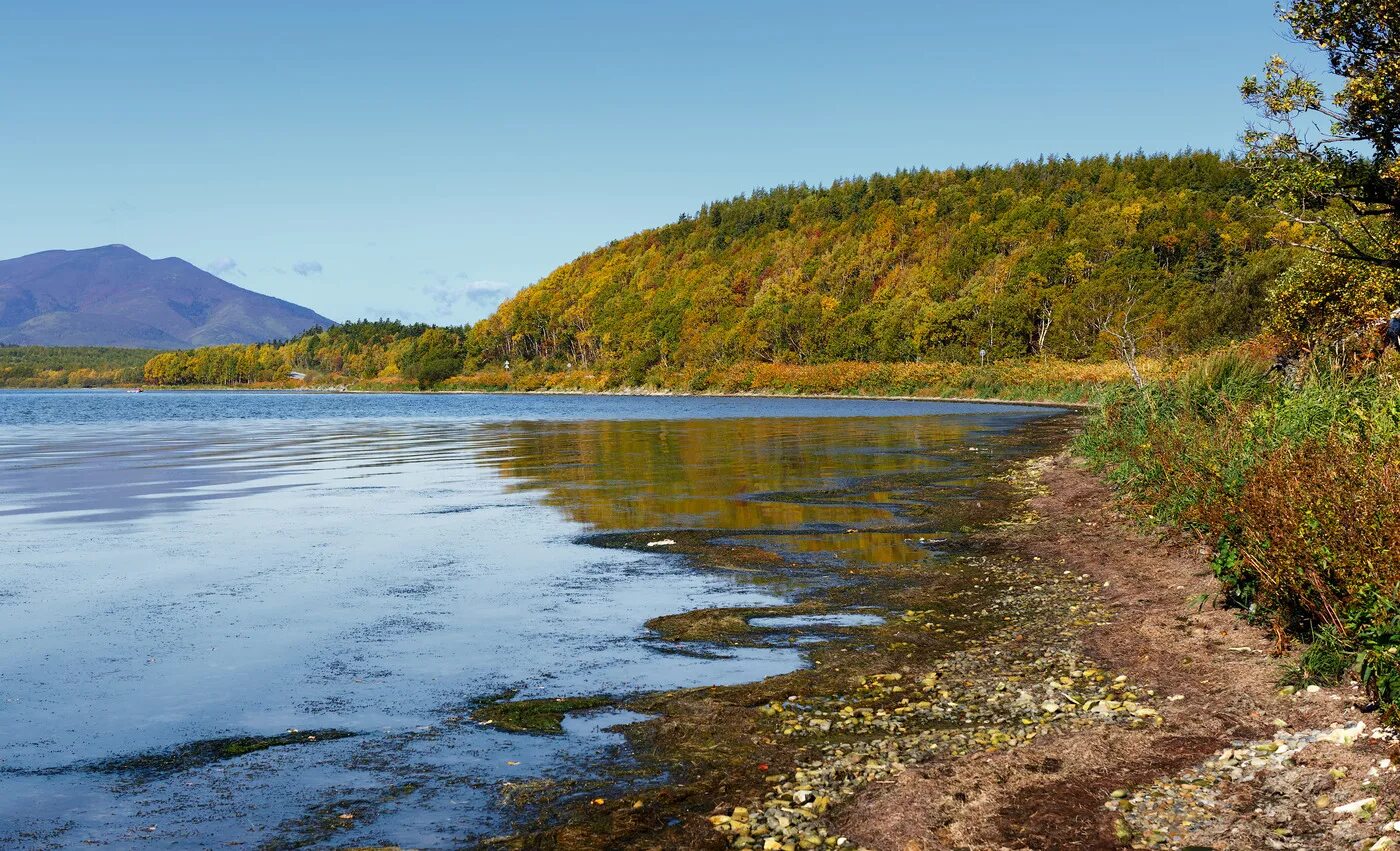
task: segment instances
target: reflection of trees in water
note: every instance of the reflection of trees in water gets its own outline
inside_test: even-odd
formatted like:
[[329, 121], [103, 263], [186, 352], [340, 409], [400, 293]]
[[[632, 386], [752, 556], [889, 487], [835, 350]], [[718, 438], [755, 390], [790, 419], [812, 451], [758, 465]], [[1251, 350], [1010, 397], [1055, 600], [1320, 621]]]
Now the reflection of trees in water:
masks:
[[518, 481], [517, 489], [544, 489], [546, 503], [564, 511], [570, 518], [603, 529], [633, 529], [675, 526], [744, 529], [793, 527], [811, 523], [857, 524], [890, 520], [890, 512], [876, 508], [744, 498], [748, 495], [839, 486], [845, 479], [919, 470], [947, 474], [956, 468], [947, 451], [965, 443], [970, 427], [967, 422], [944, 418], [774, 418], [655, 421], [526, 422], [509, 424], [508, 446], [495, 456], [500, 474]]
[[921, 561], [929, 557], [928, 551], [912, 543], [906, 534], [899, 532], [860, 532], [851, 534], [792, 536], [774, 536], [765, 539], [766, 545], [780, 552], [794, 555], [799, 562], [807, 561], [826, 566], [837, 564], [848, 566], [906, 564]]

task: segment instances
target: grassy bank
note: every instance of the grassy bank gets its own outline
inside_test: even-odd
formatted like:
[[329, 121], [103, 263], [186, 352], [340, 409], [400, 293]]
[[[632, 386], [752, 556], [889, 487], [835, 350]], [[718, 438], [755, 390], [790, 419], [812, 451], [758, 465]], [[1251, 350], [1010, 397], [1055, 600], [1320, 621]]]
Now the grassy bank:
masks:
[[[804, 365], [748, 362], [710, 369], [654, 370], [642, 390], [726, 394], [897, 396], [1004, 399], [1081, 403], [1092, 402], [1108, 388], [1129, 382], [1128, 372], [1120, 362], [1077, 362], [1048, 359], [1004, 361], [981, 366], [947, 362], [909, 363], [846, 362]], [[623, 374], [591, 371], [540, 371], [496, 369], [453, 377], [439, 385], [440, 389], [530, 392], [537, 391], [608, 391], [628, 388]], [[1166, 378], [1189, 367], [1190, 361], [1149, 361], [1142, 366], [1149, 376]]]
[[1144, 516], [1195, 531], [1217, 547], [1213, 564], [1225, 600], [1273, 629], [1280, 646], [1295, 637], [1311, 643], [1293, 677], [1301, 682], [1326, 684], [1355, 674], [1393, 718], [1400, 710], [1400, 500], [1400, 384], [1391, 372], [1400, 362], [1395, 355], [1359, 376], [1344, 376], [1314, 366], [1296, 383], [1270, 373], [1268, 362], [1239, 351], [1211, 356], [1175, 379], [1155, 383], [1141, 392], [1125, 388], [1110, 391], [1079, 441], [1076, 449], [1092, 461]]

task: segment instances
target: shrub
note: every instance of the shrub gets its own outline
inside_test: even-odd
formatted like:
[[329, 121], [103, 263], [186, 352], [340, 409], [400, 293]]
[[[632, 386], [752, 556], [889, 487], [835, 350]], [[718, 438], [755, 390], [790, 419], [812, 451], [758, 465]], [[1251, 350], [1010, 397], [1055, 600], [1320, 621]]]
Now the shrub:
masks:
[[1312, 678], [1336, 676], [1354, 664], [1368, 688], [1395, 716], [1400, 693], [1400, 433], [1400, 387], [1373, 371], [1354, 378], [1323, 369], [1295, 389], [1270, 382], [1266, 362], [1240, 350], [1209, 357], [1175, 379], [1137, 390], [1112, 390], [1076, 445], [1140, 511], [1159, 520], [1177, 523], [1218, 542], [1213, 566], [1229, 604], [1246, 608], [1254, 619], [1271, 624], [1281, 644], [1293, 635], [1314, 642], [1302, 661], [1302, 673]]

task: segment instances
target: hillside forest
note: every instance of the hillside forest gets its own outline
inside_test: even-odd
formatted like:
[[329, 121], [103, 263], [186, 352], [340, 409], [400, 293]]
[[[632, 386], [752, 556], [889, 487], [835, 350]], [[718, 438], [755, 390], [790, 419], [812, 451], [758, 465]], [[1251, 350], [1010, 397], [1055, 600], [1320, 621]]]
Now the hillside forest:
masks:
[[280, 344], [214, 347], [159, 355], [147, 363], [145, 379], [157, 385], [283, 382], [291, 370], [333, 382], [429, 386], [481, 372], [588, 373], [596, 386], [667, 385], [682, 375], [686, 387], [704, 387], [708, 376], [742, 364], [804, 366], [838, 363], [984, 363], [1028, 358], [1077, 362], [1115, 358], [1115, 331], [1131, 330], [1145, 355], [1170, 358], [1257, 333], [1265, 294], [1290, 262], [1291, 251], [1277, 240], [1281, 218], [1254, 198], [1249, 176], [1237, 162], [1206, 151], [1175, 154], [1045, 159], [1006, 166], [904, 171], [812, 187], [801, 185], [754, 191], [589, 252], [519, 293], [474, 327], [446, 328], [368, 320], [313, 330]]

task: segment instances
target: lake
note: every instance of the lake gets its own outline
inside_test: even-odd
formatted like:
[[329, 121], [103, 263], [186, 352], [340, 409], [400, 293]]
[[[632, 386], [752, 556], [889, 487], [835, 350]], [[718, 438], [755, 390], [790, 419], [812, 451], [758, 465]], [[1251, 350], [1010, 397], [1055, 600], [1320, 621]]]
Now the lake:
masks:
[[0, 845], [19, 848], [244, 846], [318, 848], [332, 819], [335, 846], [381, 843], [423, 848], [455, 847], [510, 830], [519, 813], [502, 803], [502, 791], [535, 778], [580, 775], [633, 759], [615, 725], [637, 717], [619, 709], [569, 715], [563, 735], [515, 734], [470, 719], [476, 703], [507, 691], [524, 698], [640, 692], [756, 680], [804, 666], [807, 644], [881, 616], [876, 608], [754, 621], [773, 640], [721, 649], [667, 640], [645, 625], [652, 618], [703, 608], [784, 606], [836, 584], [858, 582], [862, 568], [893, 563], [947, 567], [965, 531], [1001, 516], [1008, 506], [990, 484], [1014, 462], [1058, 448], [1069, 425], [1059, 409], [951, 403], [771, 398], [206, 392], [5, 391], [0, 400]]

